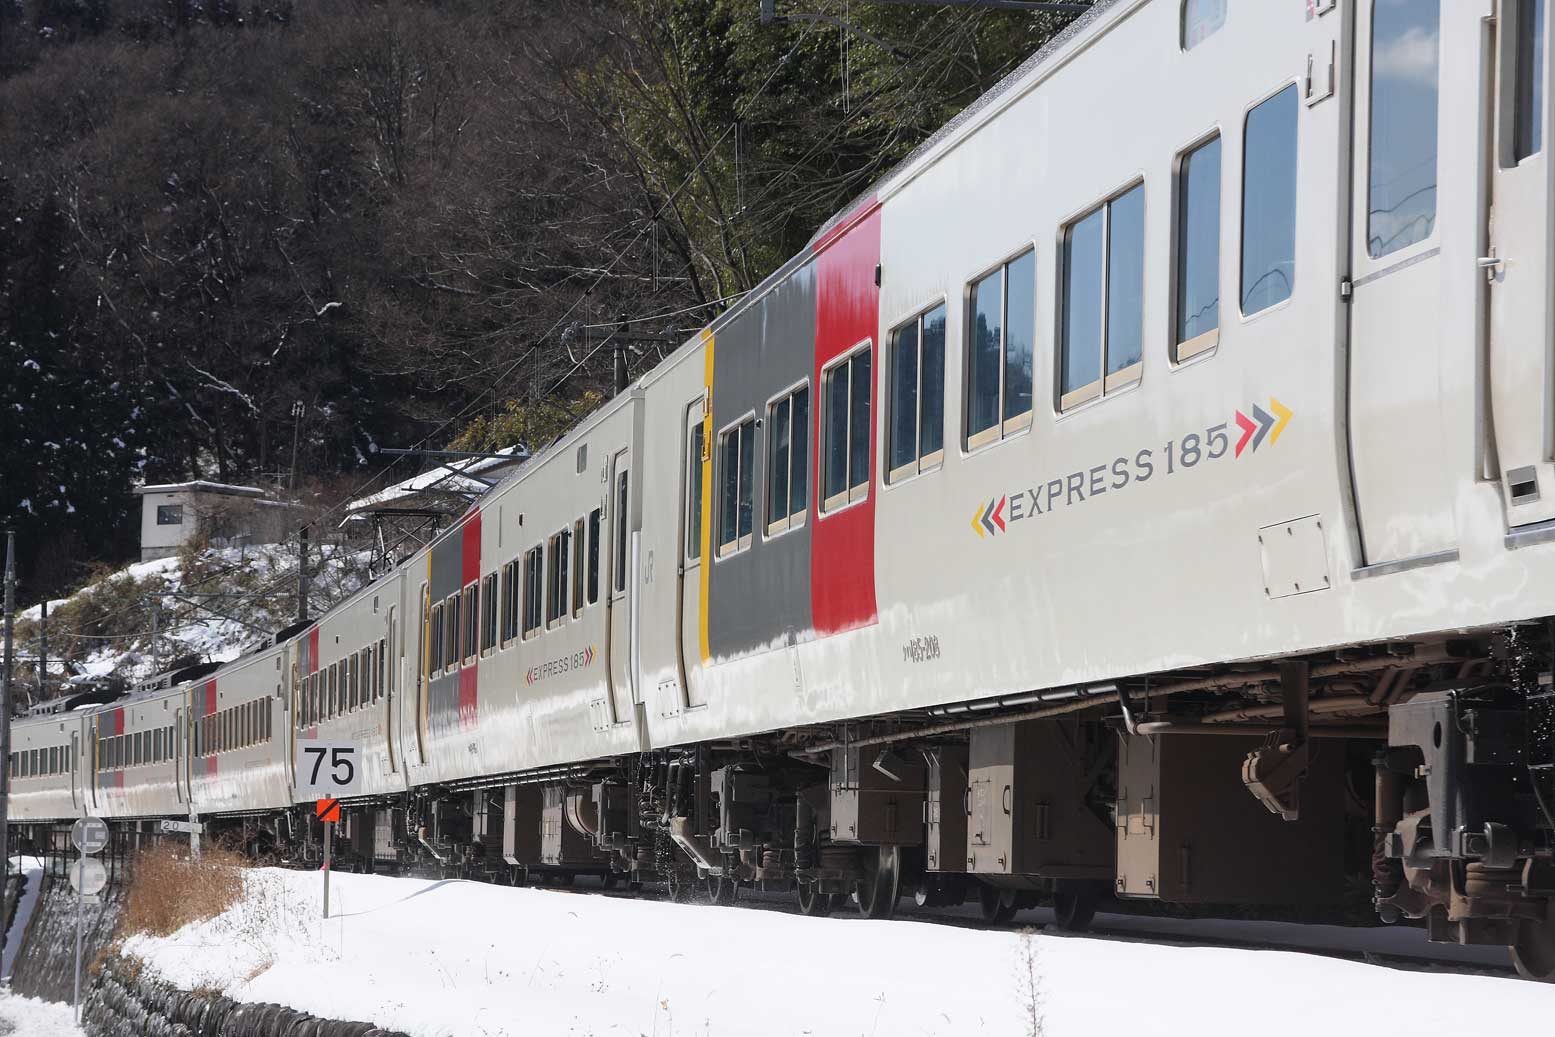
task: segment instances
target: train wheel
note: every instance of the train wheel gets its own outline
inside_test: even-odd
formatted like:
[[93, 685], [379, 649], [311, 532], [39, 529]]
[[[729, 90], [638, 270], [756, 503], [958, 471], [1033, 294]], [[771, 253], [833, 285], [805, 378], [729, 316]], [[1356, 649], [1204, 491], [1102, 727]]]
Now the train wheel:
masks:
[[797, 886], [799, 910], [804, 916], [821, 917], [831, 914], [836, 900], [832, 894], [819, 892], [815, 883], [798, 882]]
[[1053, 902], [1056, 924], [1061, 931], [1079, 933], [1088, 930], [1095, 916], [1098, 899], [1095, 890], [1088, 888], [1083, 889], [1060, 891], [1054, 894]]
[[732, 904], [737, 899], [738, 887], [738, 881], [733, 878], [708, 876], [706, 881], [709, 900], [714, 904], [724, 906]]
[[1526, 921], [1522, 922], [1516, 942], [1510, 948], [1515, 968], [1519, 975], [1526, 979], [1544, 982], [1555, 982], [1555, 905], [1548, 909], [1546, 918], [1543, 922]]
[[979, 899], [982, 915], [985, 921], [1002, 924], [1011, 921], [1018, 910], [1014, 892], [983, 884], [979, 891]]
[[856, 895], [860, 912], [865, 918], [882, 919], [892, 917], [898, 897], [901, 868], [900, 848], [893, 846], [880, 846], [873, 867], [865, 864], [866, 877], [856, 885]]
[[626, 884], [626, 890], [631, 894], [636, 895], [640, 893], [643, 887], [642, 881], [637, 879], [631, 879]]

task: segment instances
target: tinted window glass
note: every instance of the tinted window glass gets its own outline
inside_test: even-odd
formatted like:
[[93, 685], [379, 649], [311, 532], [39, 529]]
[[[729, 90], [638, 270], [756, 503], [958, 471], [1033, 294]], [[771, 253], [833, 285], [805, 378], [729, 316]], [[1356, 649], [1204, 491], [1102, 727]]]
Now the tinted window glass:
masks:
[[1176, 343], [1181, 343], [1218, 329], [1221, 187], [1221, 143], [1218, 137], [1183, 156], [1179, 177], [1179, 205], [1177, 237]]
[[1251, 111], [1246, 120], [1243, 190], [1243, 213], [1241, 301], [1244, 315], [1259, 312], [1291, 297], [1295, 281], [1295, 224], [1297, 189], [1297, 116], [1299, 105], [1297, 88], [1293, 84]]
[[[587, 576], [588, 600], [590, 604], [597, 602], [599, 587], [599, 572], [601, 509], [596, 508], [591, 511], [588, 521], [588, 572]], [[698, 528], [700, 532], [700, 506], [698, 512]], [[700, 539], [697, 547], [700, 552]]]
[[1107, 374], [1113, 374], [1140, 362], [1142, 358], [1144, 263], [1144, 190], [1141, 185], [1110, 202], [1107, 286]]
[[828, 499], [847, 490], [849, 375], [849, 364], [843, 363], [831, 369], [826, 376], [826, 440], [825, 495]]
[[619, 592], [626, 590], [628, 527], [628, 472], [622, 471], [618, 477], [615, 558], [615, 590]]
[[1544, 95], [1544, 37], [1546, 0], [1517, 0], [1516, 17], [1516, 72], [1514, 161], [1520, 161], [1542, 150]]
[[740, 454], [738, 429], [724, 433], [721, 448], [721, 486], [719, 540], [720, 546], [731, 544], [738, 538], [740, 471]]
[[918, 449], [919, 324], [915, 320], [893, 332], [890, 364], [891, 378], [889, 468], [895, 470], [916, 461]]
[[782, 399], [772, 406], [769, 413], [768, 437], [769, 447], [769, 460], [768, 467], [769, 479], [767, 507], [769, 520], [786, 517], [789, 498], [789, 474], [792, 452], [791, 429], [791, 407], [789, 399]]
[[1183, 13], [1182, 45], [1184, 49], [1191, 49], [1212, 35], [1224, 25], [1227, 11], [1227, 0], [1184, 0]]
[[1005, 334], [1003, 419], [1007, 420], [1030, 412], [1032, 405], [1032, 388], [1033, 340], [1035, 332], [1035, 261], [1033, 252], [1028, 252], [1007, 265]]
[[1435, 224], [1436, 206], [1440, 0], [1378, 0], [1373, 7], [1372, 74], [1368, 251], [1373, 258], [1386, 255], [1429, 237]]
[[753, 422], [747, 422], [741, 427], [738, 439], [740, 446], [739, 521], [739, 537], [745, 537], [751, 534], [753, 526], [753, 491], [754, 447], [755, 439]]
[[1061, 353], [1061, 394], [1067, 394], [1098, 381], [1101, 375], [1103, 264], [1104, 260], [1103, 237], [1106, 209], [1100, 209], [1069, 227], [1064, 240], [1064, 292]]
[[867, 485], [869, 475], [870, 431], [871, 427], [870, 408], [872, 384], [871, 365], [871, 350], [865, 349], [855, 355], [851, 363], [850, 435], [849, 488]]
[[[688, 498], [687, 503], [687, 557], [691, 559], [701, 558], [703, 474], [702, 454], [705, 434], [703, 423], [699, 420], [689, 428], [689, 441], [687, 457]], [[594, 551], [591, 535], [590, 540], [591, 558]], [[594, 578], [591, 564], [590, 569], [591, 584]], [[592, 601], [593, 593], [591, 585], [590, 596]]]
[[919, 436], [920, 440], [919, 451], [920, 457], [927, 457], [943, 449], [944, 426], [945, 360], [945, 338], [946, 308], [942, 305], [924, 315], [921, 321], [920, 366], [921, 414]]
[[971, 313], [967, 434], [971, 436], [995, 426], [999, 422], [1003, 310], [1003, 268], [974, 283], [969, 304]]
[[801, 515], [807, 513], [808, 501], [807, 483], [809, 458], [808, 435], [810, 422], [809, 411], [809, 386], [795, 392], [792, 397], [792, 409], [791, 426], [792, 443], [790, 487], [790, 515]]

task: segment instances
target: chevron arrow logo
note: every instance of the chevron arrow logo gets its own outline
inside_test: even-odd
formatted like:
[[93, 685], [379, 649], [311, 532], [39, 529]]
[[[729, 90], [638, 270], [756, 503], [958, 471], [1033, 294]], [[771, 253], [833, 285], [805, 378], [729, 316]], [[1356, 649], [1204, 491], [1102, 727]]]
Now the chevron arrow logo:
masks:
[[1256, 424], [1238, 409], [1235, 414], [1235, 422], [1243, 432], [1235, 446], [1235, 457], [1240, 457], [1257, 429]]
[[1277, 443], [1282, 433], [1289, 423], [1294, 414], [1276, 398], [1270, 397], [1270, 408], [1278, 419], [1270, 434], [1269, 441], [1272, 445]]
[[1294, 415], [1291, 411], [1275, 398], [1271, 397], [1269, 401], [1272, 414], [1256, 404], [1251, 407], [1253, 417], [1249, 417], [1240, 410], [1235, 411], [1235, 422], [1242, 432], [1235, 446], [1235, 456], [1240, 457], [1249, 446], [1255, 453], [1266, 440], [1271, 444], [1276, 443]]
[[972, 527], [975, 533], [981, 538], [1003, 532], [1007, 529], [1003, 513], [1008, 501], [1007, 495], [978, 506], [974, 512]]

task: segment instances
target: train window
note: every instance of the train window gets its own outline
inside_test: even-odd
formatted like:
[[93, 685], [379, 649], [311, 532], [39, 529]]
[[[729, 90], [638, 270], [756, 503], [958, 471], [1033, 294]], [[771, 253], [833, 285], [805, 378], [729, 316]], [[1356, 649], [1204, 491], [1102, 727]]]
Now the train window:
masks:
[[341, 694], [341, 662], [330, 663], [328, 670], [327, 689], [323, 711], [324, 719], [332, 719], [337, 715]]
[[497, 615], [499, 600], [497, 592], [498, 577], [495, 572], [485, 576], [482, 582], [481, 605], [481, 641], [480, 648], [483, 653], [491, 650], [495, 647], [497, 636]]
[[686, 468], [686, 531], [685, 556], [688, 561], [700, 560], [703, 525], [704, 463], [706, 459], [706, 434], [704, 412], [705, 400], [691, 405], [688, 409], [688, 443], [685, 460]]
[[462, 629], [460, 621], [461, 592], [457, 591], [445, 600], [444, 614], [445, 624], [444, 653], [444, 669], [453, 669], [459, 667], [461, 655], [460, 633]]
[[428, 639], [430, 643], [428, 670], [432, 673], [438, 672], [442, 667], [442, 639], [443, 633], [442, 610], [442, 603], [431, 606], [428, 627]]
[[462, 616], [463, 620], [462, 657], [464, 665], [470, 665], [478, 653], [479, 617], [479, 585], [477, 580], [468, 585], [463, 592]]
[[56, 746], [49, 749], [49, 774], [60, 774], [60, 749]]
[[808, 441], [810, 398], [809, 386], [805, 384], [769, 405], [768, 416], [768, 463], [767, 530], [769, 534], [800, 526], [805, 522], [808, 510]]
[[1032, 353], [1035, 330], [1035, 253], [1029, 250], [970, 285], [967, 310], [969, 323], [966, 416], [966, 445], [970, 450], [1031, 425]]
[[1184, 0], [1182, 19], [1182, 49], [1189, 50], [1195, 47], [1218, 31], [1225, 23], [1227, 12], [1227, 0]]
[[722, 433], [719, 439], [719, 496], [720, 510], [718, 555], [722, 557], [750, 546], [753, 517], [753, 480], [755, 433], [755, 418], [746, 418]]
[[361, 704], [361, 652], [353, 652], [346, 660], [348, 672], [346, 700], [345, 705], [345, 710], [356, 710]]
[[1299, 107], [1297, 86], [1292, 84], [1250, 111], [1246, 117], [1244, 137], [1241, 291], [1241, 310], [1248, 317], [1291, 298], [1295, 279], [1295, 226], [1297, 191], [1297, 118]]
[[153, 741], [152, 754], [152, 758], [154, 762], [160, 762], [163, 757], [162, 731], [159, 729], [153, 732], [152, 741]]
[[[388, 655], [387, 638], [382, 638], [378, 643], [377, 650], [375, 654], [375, 670], [376, 674], [373, 697], [375, 702], [382, 697], [386, 689], [387, 659]], [[391, 628], [393, 618], [391, 608]]]
[[1215, 347], [1218, 343], [1220, 235], [1221, 223], [1221, 141], [1218, 135], [1181, 155], [1177, 179], [1177, 215], [1175, 273], [1174, 360], [1183, 361]]
[[1060, 410], [1065, 410], [1140, 380], [1142, 365], [1144, 258], [1144, 186], [1139, 183], [1068, 226], [1064, 239]]
[[1440, 56], [1440, 0], [1389, 0], [1374, 4], [1372, 29], [1368, 252], [1373, 258], [1385, 256], [1428, 238], [1434, 229], [1437, 205], [1438, 107]]
[[524, 616], [523, 636], [527, 638], [542, 625], [542, 611], [541, 596], [543, 585], [543, 549], [537, 546], [525, 554]]
[[629, 516], [629, 483], [628, 472], [624, 466], [626, 454], [622, 452], [618, 457], [619, 474], [617, 479], [615, 516], [614, 573], [614, 589], [618, 594], [626, 591], [627, 571], [627, 555]]
[[574, 522], [572, 537], [572, 613], [574, 617], [580, 616], [585, 605], [584, 583], [587, 545], [585, 526], [585, 520], [580, 518]]
[[825, 441], [823, 460], [824, 510], [829, 510], [866, 497], [869, 483], [870, 407], [872, 392], [872, 343], [865, 343], [862, 348], [848, 355], [823, 374], [823, 389]]
[[141, 732], [136, 735], [135, 763], [138, 765], [147, 763], [150, 759], [150, 732]]
[[1542, 151], [1544, 92], [1546, 0], [1516, 0], [1511, 9], [1513, 18], [1511, 46], [1515, 46], [1514, 62], [1512, 165]]
[[888, 481], [892, 482], [938, 467], [943, 457], [944, 383], [946, 307], [941, 303], [893, 331], [888, 359], [890, 392], [888, 401], [889, 453]]
[[546, 622], [553, 626], [568, 614], [569, 567], [571, 531], [565, 529], [549, 538], [548, 544], [548, 569]]
[[518, 613], [518, 574], [519, 564], [516, 559], [503, 566], [501, 581], [501, 643], [504, 648], [518, 633], [519, 620]]
[[602, 519], [601, 508], [595, 508], [590, 513], [588, 520], [588, 564], [587, 585], [588, 603], [592, 605], [598, 601], [599, 592], [600, 550], [600, 542]]

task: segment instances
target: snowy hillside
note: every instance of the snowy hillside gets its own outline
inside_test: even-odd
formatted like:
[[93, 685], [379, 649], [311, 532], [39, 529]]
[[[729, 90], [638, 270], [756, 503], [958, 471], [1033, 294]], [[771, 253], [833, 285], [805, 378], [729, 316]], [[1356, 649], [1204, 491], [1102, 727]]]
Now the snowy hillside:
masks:
[[[49, 678], [55, 686], [63, 680], [81, 681], [115, 674], [130, 681], [146, 678], [178, 659], [228, 661], [263, 637], [293, 622], [296, 616], [297, 556], [293, 545], [262, 545], [211, 549], [131, 565], [95, 580], [71, 596], [48, 603]], [[326, 544], [310, 557], [310, 614], [316, 614], [363, 586], [369, 554], [341, 544]], [[33, 660], [38, 652], [41, 606], [20, 613], [16, 631], [22, 688], [29, 692], [37, 685]], [[153, 643], [153, 610], [157, 637]]]

